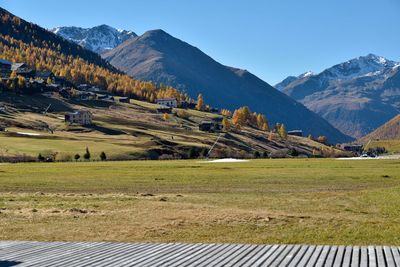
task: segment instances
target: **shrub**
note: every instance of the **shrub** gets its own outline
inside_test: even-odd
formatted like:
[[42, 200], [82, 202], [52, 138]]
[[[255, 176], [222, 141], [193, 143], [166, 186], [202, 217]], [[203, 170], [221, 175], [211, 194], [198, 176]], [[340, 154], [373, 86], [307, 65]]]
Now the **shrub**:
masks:
[[84, 155], [83, 156], [85, 160], [90, 160], [91, 156], [90, 152], [89, 151], [88, 147], [86, 147], [86, 151]]
[[103, 161], [104, 161], [108, 158], [107, 157], [104, 151], [102, 151], [100, 155], [100, 159]]
[[298, 152], [295, 148], [291, 148], [290, 150], [289, 148], [288, 155], [295, 157], [296, 157], [300, 154]]
[[184, 110], [178, 110], [176, 114], [177, 116], [183, 119], [188, 119], [190, 117], [189, 113]]
[[45, 160], [45, 156], [44, 158], [40, 152], [38, 156], [38, 161], [41, 162], [43, 162]]
[[199, 152], [198, 148], [195, 147], [191, 147], [188, 152], [188, 158], [192, 159], [194, 158], [198, 158], [200, 156], [200, 152]]

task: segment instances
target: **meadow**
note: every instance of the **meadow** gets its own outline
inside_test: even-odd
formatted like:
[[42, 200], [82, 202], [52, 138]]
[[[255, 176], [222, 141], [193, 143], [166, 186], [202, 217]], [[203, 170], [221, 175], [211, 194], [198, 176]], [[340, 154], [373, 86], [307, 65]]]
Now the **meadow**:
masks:
[[332, 159], [261, 159], [238, 163], [207, 163], [199, 160], [43, 163], [0, 164], [0, 240], [43, 240], [153, 242], [190, 242], [273, 243], [342, 244], [346, 245], [379, 244], [400, 245], [400, 160], [382, 160], [344, 161]]

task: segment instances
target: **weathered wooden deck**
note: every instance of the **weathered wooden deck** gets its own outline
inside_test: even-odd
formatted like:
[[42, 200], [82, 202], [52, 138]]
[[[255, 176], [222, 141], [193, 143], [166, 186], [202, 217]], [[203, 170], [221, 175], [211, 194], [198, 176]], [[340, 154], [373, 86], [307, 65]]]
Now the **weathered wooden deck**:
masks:
[[379, 266], [395, 266], [400, 267], [400, 258], [399, 247], [375, 246], [362, 247], [338, 246], [277, 245], [251, 245], [229, 244], [190, 244], [172, 243], [168, 244], [146, 243], [114, 243], [104, 242], [96, 243], [9, 241], [1, 241], [0, 246], [0, 266], [105, 266], [243, 266], [364, 266], [368, 267]]

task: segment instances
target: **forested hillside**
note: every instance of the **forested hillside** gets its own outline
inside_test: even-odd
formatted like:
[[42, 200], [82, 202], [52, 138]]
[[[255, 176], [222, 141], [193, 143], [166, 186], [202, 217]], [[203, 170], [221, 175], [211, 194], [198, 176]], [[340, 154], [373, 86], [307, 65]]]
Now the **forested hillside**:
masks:
[[187, 97], [174, 88], [156, 84], [151, 82], [136, 80], [117, 70], [95, 53], [85, 49], [78, 45], [68, 41], [34, 24], [25, 21], [0, 8], [0, 18], [2, 25], [0, 29], [0, 58], [6, 59], [15, 62], [22, 62], [27, 63], [30, 67], [39, 71], [44, 70], [50, 70], [56, 75], [63, 76], [75, 83], [87, 83], [102, 87], [111, 92], [123, 94], [150, 101], [160, 97], [175, 97], [179, 100]]

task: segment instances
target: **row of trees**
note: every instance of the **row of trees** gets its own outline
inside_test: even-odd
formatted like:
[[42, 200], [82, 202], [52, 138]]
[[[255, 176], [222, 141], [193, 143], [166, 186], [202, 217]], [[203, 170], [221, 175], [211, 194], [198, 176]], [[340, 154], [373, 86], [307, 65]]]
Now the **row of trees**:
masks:
[[[57, 153], [53, 155], [47, 156], [43, 156], [41, 152], [36, 159], [40, 162], [44, 162], [61, 161], [70, 161], [72, 160], [72, 156], [68, 154], [61, 154]], [[92, 157], [88, 148], [87, 146], [85, 152], [83, 155], [83, 159], [87, 161], [89, 161]], [[107, 157], [104, 151], [102, 151], [99, 156], [99, 158], [102, 162], [103, 161], [107, 160]], [[81, 155], [77, 153], [77, 155], [76, 153], [73, 158], [76, 162], [77, 161], [81, 159]]]

